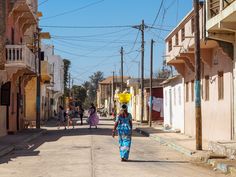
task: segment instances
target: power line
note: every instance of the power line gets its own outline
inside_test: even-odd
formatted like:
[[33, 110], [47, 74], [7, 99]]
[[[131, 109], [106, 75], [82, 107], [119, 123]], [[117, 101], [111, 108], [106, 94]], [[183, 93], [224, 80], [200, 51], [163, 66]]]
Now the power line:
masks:
[[40, 3], [39, 4], [38, 6], [42, 5], [50, 0], [46, 0]]
[[105, 36], [113, 34], [115, 34], [128, 30], [126, 29], [121, 29], [121, 30], [105, 33], [96, 34], [88, 35], [72, 36], [69, 35], [65, 36], [56, 35], [52, 35], [52, 37], [67, 38], [81, 38], [94, 37], [101, 36]]
[[62, 39], [66, 41], [72, 41], [85, 42], [89, 42], [96, 43], [94, 42], [99, 43], [133, 43], [133, 41], [123, 40], [123, 41], [121, 40], [117, 41], [119, 40], [114, 41], [110, 41], [98, 39], [94, 39], [90, 40], [86, 39], [75, 39], [71, 38], [67, 39], [68, 38], [63, 38], [53, 37], [52, 35], [52, 39]]
[[72, 29], [99, 29], [110, 28], [108, 29], [113, 28], [129, 28], [134, 26], [132, 25], [124, 25], [108, 26], [65, 26], [57, 25], [59, 26], [55, 25], [42, 25], [39, 27], [48, 28], [57, 28]]
[[101, 1], [94, 2], [78, 8], [71, 10], [60, 13], [55, 15], [40, 19], [43, 20], [50, 19], [61, 16], [73, 13], [77, 11], [81, 10], [94, 5], [97, 4], [101, 3], [102, 2], [106, 0], [99, 0]]
[[150, 26], [153, 27], [154, 26], [159, 15], [161, 11], [163, 4], [164, 0], [162, 0], [157, 13], [154, 21], [152, 25]]
[[95, 56], [81, 55], [74, 53], [63, 50], [57, 48], [53, 48], [56, 50], [67, 54], [72, 55], [79, 57], [84, 57], [88, 58], [92, 57], [97, 58], [102, 58], [109, 57], [107, 58], [112, 57], [116, 57], [120, 55], [116, 55], [104, 56]]

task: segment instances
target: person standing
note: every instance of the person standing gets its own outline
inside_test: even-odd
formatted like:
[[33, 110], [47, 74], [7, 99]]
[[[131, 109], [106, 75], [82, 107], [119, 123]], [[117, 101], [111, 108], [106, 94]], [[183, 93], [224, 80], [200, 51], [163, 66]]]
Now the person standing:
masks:
[[99, 122], [99, 118], [96, 111], [96, 108], [93, 103], [91, 103], [91, 107], [90, 107], [88, 112], [89, 114], [88, 123], [90, 127], [89, 128], [90, 130], [92, 126], [95, 126], [96, 129]]
[[116, 119], [114, 127], [112, 132], [112, 136], [114, 139], [115, 135], [117, 129], [119, 140], [119, 145], [121, 161], [127, 161], [129, 157], [130, 149], [131, 145], [132, 129], [132, 116], [129, 112], [128, 114], [127, 105], [123, 104], [121, 108], [121, 109], [120, 113]]
[[79, 105], [79, 109], [78, 113], [81, 120], [81, 125], [83, 125], [83, 120], [84, 108], [83, 110], [82, 105]]
[[67, 124], [69, 130], [69, 125], [71, 124], [74, 130], [75, 120], [74, 122], [75, 115], [75, 111], [73, 106], [71, 105], [70, 104], [68, 113], [67, 118], [68, 118], [67, 121], [68, 119]]

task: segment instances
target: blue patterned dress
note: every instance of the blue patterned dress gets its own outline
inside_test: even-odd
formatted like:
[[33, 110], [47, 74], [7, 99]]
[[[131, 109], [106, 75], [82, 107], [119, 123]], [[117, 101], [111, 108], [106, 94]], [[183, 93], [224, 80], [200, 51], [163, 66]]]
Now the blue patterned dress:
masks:
[[126, 161], [129, 157], [129, 153], [130, 151], [131, 141], [132, 129], [130, 123], [131, 120], [132, 122], [132, 116], [129, 112], [127, 117], [122, 117], [122, 115], [120, 115], [116, 118], [116, 122], [118, 122], [117, 130], [118, 132], [119, 139], [120, 157], [126, 159]]

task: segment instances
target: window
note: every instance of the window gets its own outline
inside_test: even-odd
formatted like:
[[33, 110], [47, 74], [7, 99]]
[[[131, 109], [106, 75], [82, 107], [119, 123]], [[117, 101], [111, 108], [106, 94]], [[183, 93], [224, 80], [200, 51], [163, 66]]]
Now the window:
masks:
[[168, 43], [168, 51], [170, 52], [172, 49], [172, 39], [170, 39]]
[[179, 101], [179, 105], [181, 105], [181, 87], [179, 85], [178, 89]]
[[224, 98], [224, 77], [222, 76], [224, 76], [223, 72], [218, 72], [218, 99], [221, 100]]
[[179, 43], [178, 32], [175, 36], [175, 45], [179, 45]]
[[194, 80], [192, 80], [191, 83], [191, 100], [194, 101]]
[[205, 76], [205, 100], [208, 101], [209, 99], [209, 76]]
[[189, 87], [188, 89], [189, 85], [188, 87], [189, 83], [187, 81], [185, 85], [186, 90], [185, 94], [186, 92], [186, 102], [190, 101], [189, 100]]
[[185, 39], [185, 28], [182, 28], [181, 33], [181, 41], [184, 41]]
[[194, 23], [194, 16], [191, 20], [191, 31], [193, 34], [195, 29], [194, 28], [195, 21]]

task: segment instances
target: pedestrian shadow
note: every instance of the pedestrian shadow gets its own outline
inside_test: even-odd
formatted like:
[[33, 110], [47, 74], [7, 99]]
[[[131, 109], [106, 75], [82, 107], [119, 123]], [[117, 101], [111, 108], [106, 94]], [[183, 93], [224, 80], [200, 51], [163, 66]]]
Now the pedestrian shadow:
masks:
[[177, 163], [175, 164], [182, 163], [190, 163], [187, 161], [175, 161], [177, 160], [172, 161], [168, 160], [129, 160], [127, 162], [143, 163]]

